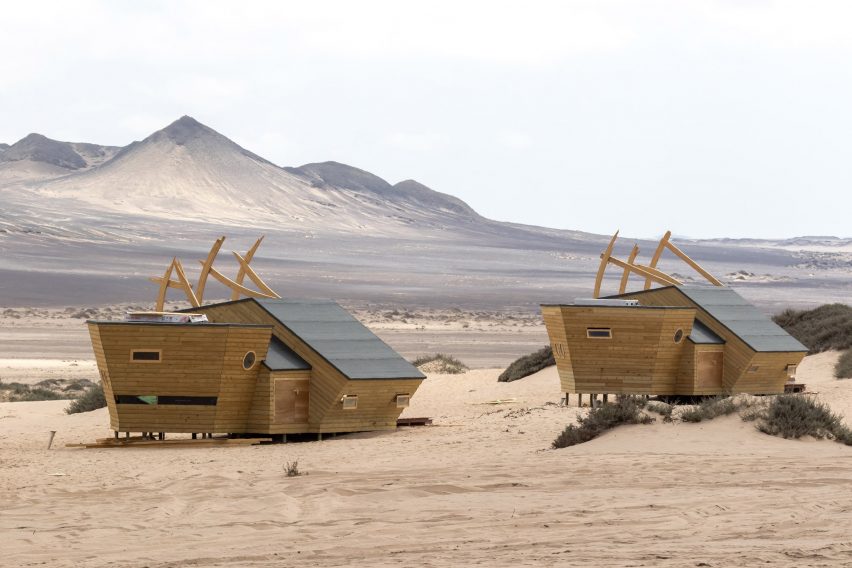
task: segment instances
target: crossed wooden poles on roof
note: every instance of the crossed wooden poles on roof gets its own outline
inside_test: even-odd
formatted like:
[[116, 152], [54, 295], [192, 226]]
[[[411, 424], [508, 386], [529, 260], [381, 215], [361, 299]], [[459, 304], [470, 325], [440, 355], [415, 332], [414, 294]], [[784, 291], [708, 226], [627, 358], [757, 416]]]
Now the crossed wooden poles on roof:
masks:
[[599, 298], [604, 274], [609, 263], [623, 269], [619, 290], [619, 294], [625, 294], [630, 274], [634, 273], [645, 278], [644, 289], [649, 289], [653, 282], [667, 286], [683, 284], [668, 274], [656, 268], [665, 248], [672, 252], [712, 284], [716, 286], [724, 286], [724, 284], [708, 272], [670, 241], [672, 231], [667, 231], [660, 241], [648, 266], [634, 263], [639, 252], [639, 245], [634, 245], [626, 262], [612, 256], [612, 252], [618, 236], [618, 231], [616, 231], [605, 250], [601, 255], [601, 260], [596, 277], [594, 291], [594, 297]]
[[[200, 262], [202, 266], [197, 285], [193, 288], [186, 275], [180, 260], [174, 257], [163, 276], [149, 278], [153, 282], [159, 284], [159, 290], [156, 302], [156, 311], [163, 311], [168, 288], [175, 288], [182, 289], [193, 307], [201, 307], [208, 276], [212, 277], [227, 287], [231, 289], [231, 300], [237, 300], [241, 295], [264, 298], [281, 298], [267, 285], [263, 281], [249, 265], [264, 237], [259, 238], [244, 256], [232, 250], [232, 253], [240, 265], [236, 280], [232, 280], [215, 269], [213, 263], [225, 240], [224, 235], [215, 241], [206, 259]], [[243, 283], [246, 276], [257, 286], [259, 292], [246, 287]], [[172, 279], [173, 274], [177, 276], [177, 280]]]

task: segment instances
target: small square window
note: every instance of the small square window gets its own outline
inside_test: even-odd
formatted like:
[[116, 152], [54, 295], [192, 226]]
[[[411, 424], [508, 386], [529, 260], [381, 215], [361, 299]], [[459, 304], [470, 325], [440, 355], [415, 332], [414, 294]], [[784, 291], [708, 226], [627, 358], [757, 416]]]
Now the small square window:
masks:
[[357, 409], [358, 401], [358, 395], [344, 395], [341, 400], [343, 409], [346, 410], [352, 410]]
[[396, 396], [396, 408], [407, 408], [410, 403], [410, 394], [400, 394]]
[[786, 366], [786, 370], [788, 377], [794, 378], [796, 376], [797, 370], [797, 365], [793, 364], [791, 364]]
[[612, 339], [612, 333], [610, 328], [587, 328], [587, 338], [600, 339]]

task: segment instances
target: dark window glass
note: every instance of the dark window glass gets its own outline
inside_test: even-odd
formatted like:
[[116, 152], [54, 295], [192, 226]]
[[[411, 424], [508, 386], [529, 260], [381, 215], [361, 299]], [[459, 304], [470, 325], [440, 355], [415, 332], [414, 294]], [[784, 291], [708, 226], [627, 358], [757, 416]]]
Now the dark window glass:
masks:
[[680, 343], [683, 338], [684, 333], [682, 329], [678, 329], [675, 333], [674, 338], [674, 342], [676, 343]]
[[250, 351], [245, 354], [243, 361], [243, 369], [248, 370], [252, 368], [256, 360], [256, 354], [252, 351]]
[[587, 338], [610, 338], [612, 337], [610, 329], [600, 328], [597, 329], [593, 328], [587, 328]]
[[215, 406], [217, 403], [217, 397], [181, 396], [134, 395], [115, 395], [115, 402], [118, 404], [148, 404], [171, 405], [204, 406]]
[[132, 356], [133, 361], [160, 361], [160, 352], [156, 351], [133, 351]]

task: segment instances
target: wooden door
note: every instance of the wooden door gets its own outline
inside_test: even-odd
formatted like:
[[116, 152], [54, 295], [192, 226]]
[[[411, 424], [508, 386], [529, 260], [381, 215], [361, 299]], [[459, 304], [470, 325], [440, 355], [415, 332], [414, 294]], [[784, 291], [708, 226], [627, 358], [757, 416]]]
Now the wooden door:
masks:
[[309, 380], [275, 379], [275, 406], [274, 423], [279, 424], [306, 424], [308, 420], [309, 392]]
[[723, 357], [724, 353], [721, 351], [698, 351], [696, 355], [697, 374], [696, 375], [696, 388], [721, 388], [723, 376]]

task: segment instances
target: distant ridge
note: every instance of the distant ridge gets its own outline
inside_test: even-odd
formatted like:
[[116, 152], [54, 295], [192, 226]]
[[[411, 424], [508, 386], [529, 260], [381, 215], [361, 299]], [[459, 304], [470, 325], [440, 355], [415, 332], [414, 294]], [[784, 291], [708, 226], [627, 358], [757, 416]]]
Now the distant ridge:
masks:
[[79, 170], [97, 165], [114, 156], [119, 148], [85, 143], [73, 143], [57, 141], [37, 133], [32, 133], [10, 146], [7, 146], [0, 155], [0, 162], [8, 162], [25, 161], [38, 162], [70, 170]]

